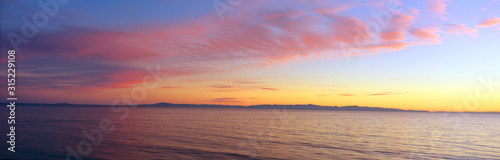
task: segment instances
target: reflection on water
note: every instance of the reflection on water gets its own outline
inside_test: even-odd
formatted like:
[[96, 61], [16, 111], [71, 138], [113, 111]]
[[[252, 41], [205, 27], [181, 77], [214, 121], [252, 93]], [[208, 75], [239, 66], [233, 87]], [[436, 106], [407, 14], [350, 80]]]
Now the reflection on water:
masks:
[[[68, 152], [65, 147], [69, 145], [76, 150], [77, 143], [88, 138], [82, 134], [82, 130], [99, 129], [99, 123], [104, 118], [109, 118], [115, 128], [111, 133], [103, 133], [102, 143], [92, 148], [90, 155], [81, 157], [93, 159], [270, 159], [500, 159], [500, 114], [471, 114], [464, 118], [443, 113], [382, 112], [315, 111], [272, 109], [166, 108], [145, 107], [131, 110], [130, 115], [123, 120], [118, 117], [122, 114], [113, 113], [108, 107], [19, 107], [16, 122], [16, 155], [22, 158], [64, 159]], [[2, 149], [2, 155], [13, 155]], [[1, 123], [3, 129], [7, 124]]]

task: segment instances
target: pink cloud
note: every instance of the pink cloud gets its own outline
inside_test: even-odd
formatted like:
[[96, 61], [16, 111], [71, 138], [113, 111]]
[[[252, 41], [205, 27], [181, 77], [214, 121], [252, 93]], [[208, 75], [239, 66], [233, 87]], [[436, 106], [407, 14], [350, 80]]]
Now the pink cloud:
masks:
[[[142, 71], [136, 70], [123, 70], [125, 71], [116, 72], [106, 77], [109, 78], [111, 83], [110, 86], [112, 88], [127, 88], [131, 87], [135, 84], [139, 84], [143, 82], [143, 79], [148, 73]], [[150, 79], [151, 81], [154, 79]]]
[[411, 26], [415, 19], [415, 18], [416, 17], [401, 13], [394, 13], [392, 16], [391, 22], [390, 23], [384, 31], [379, 34], [380, 38], [383, 42], [398, 42], [406, 39], [405, 33], [407, 32], [406, 30]]
[[[356, 55], [381, 53], [385, 51], [394, 51], [419, 44], [409, 40], [408, 36], [415, 36], [420, 40], [440, 40], [437, 28], [410, 28], [416, 19], [413, 15], [409, 15], [402, 13], [393, 13], [391, 24], [379, 33], [365, 33], [368, 24], [357, 17], [351, 16], [331, 14], [347, 10], [351, 7], [329, 8], [324, 8], [312, 11], [293, 9], [284, 9], [277, 11], [257, 10], [261, 7], [238, 8], [239, 12], [234, 12], [222, 22], [214, 15], [207, 15], [200, 19], [168, 25], [143, 25], [149, 27], [137, 27], [128, 32], [86, 30], [79, 28], [74, 28], [68, 31], [55, 34], [39, 35], [32, 43], [45, 47], [47, 52], [30, 57], [32, 61], [37, 61], [41, 57], [57, 57], [63, 61], [86, 60], [94, 62], [86, 64], [101, 65], [111, 68], [107, 70], [91, 70], [106, 76], [107, 83], [102, 85], [112, 88], [117, 87], [125, 87], [142, 82], [142, 79], [146, 74], [143, 68], [149, 64], [162, 64], [164, 72], [172, 76], [194, 74], [232, 71], [241, 69], [286, 63], [300, 57], [306, 57], [314, 55], [323, 56], [341, 55], [342, 48], [337, 44], [346, 44], [351, 45], [361, 41], [368, 42], [354, 47], [361, 52]], [[91, 78], [86, 72], [77, 76], [71, 75], [80, 79]], [[277, 90], [268, 87], [267, 90]], [[35, 68], [31, 73], [36, 74]], [[37, 49], [27, 48], [35, 51]]]
[[420, 10], [412, 8], [411, 10], [410, 8], [410, 13], [414, 15], [419, 15], [420, 14]]
[[382, 41], [400, 41], [406, 39], [405, 34], [406, 32], [403, 30], [394, 30], [390, 31], [384, 32], [380, 34], [380, 37]]
[[420, 39], [425, 40], [438, 41], [440, 38], [440, 34], [439, 36], [438, 32], [442, 32], [436, 27], [427, 27], [423, 28], [414, 28], [409, 31], [411, 34], [419, 38]]
[[406, 42], [390, 42], [388, 43], [383, 43], [379, 44], [369, 45], [362, 47], [365, 49], [367, 49], [375, 51], [387, 50], [394, 51], [401, 50], [407, 47], [414, 45], [414, 44]]
[[331, 7], [316, 9], [313, 11], [319, 14], [334, 14], [332, 15], [338, 14], [345, 11], [349, 9], [346, 5], [341, 5], [343, 6], [335, 7]]
[[430, 11], [438, 15], [441, 19], [446, 19], [443, 16], [443, 15], [448, 13], [446, 11], [447, 9], [448, 4], [446, 3], [452, 1], [450, 0], [430, 0], [427, 4], [428, 7]]
[[299, 17], [307, 14], [306, 12], [299, 10], [291, 10], [289, 11], [280, 11], [272, 13], [267, 14], [263, 19], [270, 20], [281, 18], [291, 18], [291, 19]]
[[[42, 44], [47, 44], [48, 47], [57, 43], [58, 49], [57, 46], [48, 50], [59, 56], [76, 59], [97, 57], [105, 59], [116, 60], [120, 61], [135, 60], [133, 61], [155, 57], [159, 57], [162, 55], [154, 50], [156, 48], [151, 47], [152, 41], [150, 40], [144, 39], [145, 37], [138, 34], [108, 31], [93, 31], [76, 28], [71, 29], [76, 32], [67, 31], [58, 34], [64, 34], [63, 36], [59, 35], [44, 35], [36, 38]], [[81, 32], [83, 33], [76, 33]]]
[[402, 28], [404, 29], [408, 28], [412, 25], [416, 18], [415, 16], [407, 15], [409, 14], [399, 13], [393, 13], [391, 25], [387, 27], [389, 28], [388, 29], [398, 28]]
[[456, 25], [454, 24], [447, 24], [445, 25], [449, 28], [446, 32], [446, 33], [451, 34], [459, 35], [460, 36], [464, 36], [462, 35], [467, 34], [471, 36], [476, 37], [480, 34], [476, 33], [478, 32], [478, 29], [469, 28], [467, 27], [463, 24]]
[[485, 28], [483, 27], [489, 27], [496, 26], [500, 24], [500, 19], [499, 17], [495, 17], [481, 22], [475, 27]]

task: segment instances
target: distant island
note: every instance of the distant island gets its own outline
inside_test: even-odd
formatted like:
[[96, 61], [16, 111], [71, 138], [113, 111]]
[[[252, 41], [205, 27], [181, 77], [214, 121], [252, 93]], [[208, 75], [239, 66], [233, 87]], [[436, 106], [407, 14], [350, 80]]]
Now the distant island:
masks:
[[[230, 105], [208, 104], [177, 104], [161, 102], [162, 103], [150, 104], [140, 104], [136, 106], [149, 107], [172, 107], [195, 108], [230, 108], [253, 109], [274, 109], [272, 108], [281, 109], [308, 110], [325, 110], [348, 111], [376, 111], [397, 112], [430, 112], [423, 110], [407, 110], [392, 108], [372, 107], [352, 105], [354, 106], [324, 106], [309, 104], [266, 104], [245, 106], [241, 105]], [[77, 107], [92, 106], [96, 107], [101, 106], [110, 106], [108, 105], [99, 105], [77, 104], [62, 103], [52, 104], [26, 103], [24, 103], [24, 105], [35, 106], [57, 106], [61, 107], [66, 106], [73, 106]], [[22, 103], [18, 105], [23, 105]]]
[[139, 106], [169, 107], [183, 107], [214, 108], [234, 108], [257, 109], [266, 109], [281, 108], [301, 110], [327, 110], [350, 111], [384, 111], [407, 112], [429, 112], [422, 110], [407, 110], [391, 108], [374, 107], [370, 107], [362, 106], [364, 107], [353, 105], [355, 106], [324, 106], [309, 104], [270, 104], [252, 105], [248, 106], [236, 105], [228, 105], [206, 104], [176, 104], [161, 102], [163, 103], [149, 104], [143, 104]]

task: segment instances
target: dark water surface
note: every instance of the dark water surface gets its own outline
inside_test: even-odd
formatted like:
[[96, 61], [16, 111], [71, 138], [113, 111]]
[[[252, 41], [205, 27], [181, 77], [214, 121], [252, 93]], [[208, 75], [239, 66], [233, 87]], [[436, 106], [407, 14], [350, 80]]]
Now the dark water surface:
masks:
[[[16, 112], [16, 153], [8, 153], [5, 134], [8, 128], [6, 121], [8, 113], [2, 112], [2, 119], [1, 127], [3, 144], [0, 152], [2, 158], [43, 159], [65, 159], [68, 153], [67, 146], [83, 159], [293, 159], [468, 159], [500, 159], [500, 114], [472, 113], [463, 114], [402, 112], [320, 111], [293, 110], [280, 108], [272, 109], [234, 109], [212, 108], [176, 108], [142, 107], [130, 109], [130, 114], [124, 115], [122, 111], [115, 113], [108, 107], [40, 107], [18, 106]], [[111, 124], [107, 127], [115, 128], [106, 134], [101, 128], [103, 119]], [[92, 143], [81, 131], [93, 132]], [[93, 148], [85, 147], [89, 145]]]

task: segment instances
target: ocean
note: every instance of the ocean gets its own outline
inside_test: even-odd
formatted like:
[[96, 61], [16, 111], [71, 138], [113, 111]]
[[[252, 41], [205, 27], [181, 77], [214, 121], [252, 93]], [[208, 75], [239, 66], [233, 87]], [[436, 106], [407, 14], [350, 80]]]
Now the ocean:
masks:
[[[5, 135], [8, 128], [6, 120], [0, 124], [3, 142], [1, 152], [1, 158], [40, 159], [211, 159], [305, 159], [309, 160], [322, 159], [500, 159], [500, 114], [486, 113], [441, 113], [407, 112], [334, 111], [324, 110], [295, 110], [284, 108], [262, 109], [145, 107], [131, 108], [127, 111], [103, 106], [73, 106], [57, 107], [23, 106], [16, 107], [16, 153], [7, 151], [9, 137]], [[8, 117], [6, 113], [2, 111], [2, 117]]]

